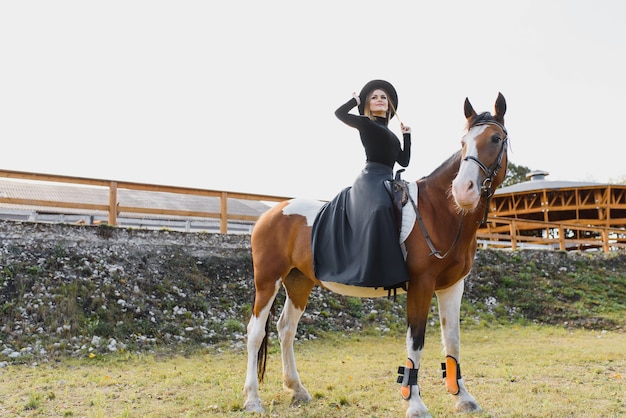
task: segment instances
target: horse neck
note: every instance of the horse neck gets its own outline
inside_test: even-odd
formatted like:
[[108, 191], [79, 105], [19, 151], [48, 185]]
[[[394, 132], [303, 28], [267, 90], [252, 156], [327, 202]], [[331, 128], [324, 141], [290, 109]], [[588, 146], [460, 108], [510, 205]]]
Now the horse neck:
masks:
[[430, 174], [423, 179], [424, 186], [432, 193], [437, 193], [437, 195], [441, 195], [450, 196], [451, 184], [459, 170], [461, 161], [461, 152], [459, 151], [451, 156]]

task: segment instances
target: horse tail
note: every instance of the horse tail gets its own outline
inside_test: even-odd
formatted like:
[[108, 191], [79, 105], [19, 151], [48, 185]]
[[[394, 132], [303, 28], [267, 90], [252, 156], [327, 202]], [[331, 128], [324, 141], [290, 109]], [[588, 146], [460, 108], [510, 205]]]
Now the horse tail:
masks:
[[268, 317], [265, 324], [265, 334], [258, 351], [257, 360], [257, 375], [259, 382], [263, 381], [266, 368], [267, 360], [268, 349], [269, 339], [269, 325], [272, 319], [272, 317], [275, 311], [275, 300], [272, 304]]

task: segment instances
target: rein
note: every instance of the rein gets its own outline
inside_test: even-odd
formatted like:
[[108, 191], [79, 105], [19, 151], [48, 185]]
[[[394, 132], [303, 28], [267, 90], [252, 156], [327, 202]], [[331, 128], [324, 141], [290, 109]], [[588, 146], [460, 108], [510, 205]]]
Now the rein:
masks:
[[479, 223], [481, 226], [486, 224], [487, 220], [490, 202], [494, 194], [491, 188], [493, 180], [498, 173], [501, 167], [501, 164], [508, 141], [508, 133], [505, 127], [501, 124], [495, 121], [481, 121], [473, 126], [490, 125], [494, 125], [500, 128], [505, 134], [497, 159], [490, 167], [488, 167], [474, 156], [466, 156], [462, 161], [471, 161], [477, 164], [484, 173], [486, 177], [481, 186], [481, 195], [486, 197], [486, 201], [484, 215], [482, 219]]
[[[500, 128], [504, 132], [505, 137], [502, 141], [502, 145], [497, 158], [495, 162], [489, 167], [473, 156], [466, 156], [462, 161], [472, 161], [478, 165], [480, 169], [484, 172], [486, 177], [481, 186], [481, 195], [487, 198], [483, 219], [478, 223], [482, 225], [486, 224], [487, 220], [490, 201], [494, 193], [491, 189], [493, 180], [500, 170], [503, 157], [508, 141], [508, 133], [503, 125], [495, 121], [482, 121], [473, 126], [488, 125], [494, 125]], [[455, 238], [450, 248], [442, 255], [440, 251], [436, 249], [427, 231], [417, 204], [407, 189], [406, 192], [416, 214], [417, 220], [423, 235], [431, 251], [430, 255], [432, 255], [439, 259], [446, 258], [457, 244], [461, 234], [464, 216], [461, 216]], [[406, 183], [402, 185], [406, 188]]]
[[[441, 255], [440, 251], [435, 248], [429, 235], [427, 231], [420, 212], [416, 203], [407, 188], [407, 194], [410, 201], [416, 214], [417, 220], [423, 235], [431, 251], [430, 255], [434, 255], [437, 259], [442, 259], [448, 256], [452, 250], [457, 244], [461, 234], [462, 227], [463, 221], [463, 217], [461, 217], [456, 235], [454, 240], [450, 248], [442, 255]], [[403, 185], [406, 187], [406, 184]]]

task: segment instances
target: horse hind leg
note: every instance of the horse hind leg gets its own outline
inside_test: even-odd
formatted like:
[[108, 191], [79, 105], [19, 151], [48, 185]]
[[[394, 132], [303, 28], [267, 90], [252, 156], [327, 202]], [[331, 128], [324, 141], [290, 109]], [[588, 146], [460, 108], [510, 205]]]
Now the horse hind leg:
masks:
[[286, 292], [286, 297], [284, 306], [277, 324], [278, 333], [280, 341], [282, 358], [283, 372], [283, 387], [287, 390], [292, 392], [292, 399], [296, 402], [307, 402], [311, 400], [310, 394], [302, 384], [296, 366], [293, 345], [298, 323], [306, 307], [307, 301], [314, 284], [311, 280], [308, 280], [299, 270], [292, 270], [283, 282]]
[[436, 292], [439, 308], [442, 337], [442, 341], [446, 358], [446, 389], [455, 397], [455, 407], [458, 412], [474, 412], [481, 411], [481, 408], [473, 397], [469, 393], [466, 388], [460, 372], [460, 309], [461, 301], [464, 289], [464, 279], [461, 279], [454, 285], [446, 289], [442, 290]]
[[273, 290], [269, 285], [264, 291], [257, 288], [254, 310], [247, 327], [247, 348], [248, 354], [246, 380], [244, 386], [243, 392], [245, 399], [244, 410], [252, 412], [264, 412], [259, 394], [259, 379], [263, 376], [265, 365], [265, 357], [264, 344], [266, 344], [268, 336], [266, 330], [266, 326], [271, 309], [280, 286], [281, 280], [276, 280]]

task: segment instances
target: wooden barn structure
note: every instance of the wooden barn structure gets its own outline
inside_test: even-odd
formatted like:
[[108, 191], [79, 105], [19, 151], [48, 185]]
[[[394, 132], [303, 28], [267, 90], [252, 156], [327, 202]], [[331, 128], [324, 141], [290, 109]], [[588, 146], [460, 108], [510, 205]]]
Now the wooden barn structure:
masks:
[[545, 248], [567, 250], [579, 250], [626, 251], [626, 185], [563, 181], [546, 181], [547, 171], [535, 171], [527, 175], [528, 181], [498, 189], [492, 198], [487, 224], [478, 231], [479, 244], [491, 247], [512, 248]]

